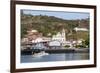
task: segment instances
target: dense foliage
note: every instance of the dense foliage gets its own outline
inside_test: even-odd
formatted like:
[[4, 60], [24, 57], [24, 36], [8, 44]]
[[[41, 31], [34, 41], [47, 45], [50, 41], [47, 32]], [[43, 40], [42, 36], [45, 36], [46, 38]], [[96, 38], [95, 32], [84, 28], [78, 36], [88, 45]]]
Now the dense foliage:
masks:
[[[76, 34], [76, 31], [72, 30], [76, 27], [84, 27], [88, 29], [89, 29], [89, 18], [85, 19], [77, 20], [67, 20], [59, 18], [52, 16], [48, 16], [44, 15], [46, 16], [40, 15], [36, 15], [38, 16], [31, 15], [21, 14], [21, 35], [22, 39], [27, 33], [27, 30], [34, 29], [35, 30], [39, 30], [37, 31], [43, 34], [43, 36], [49, 36], [50, 37], [63, 29], [65, 29], [66, 33], [66, 38], [70, 39], [74, 38], [72, 39], [82, 38], [86, 39], [88, 36], [88, 32], [77, 32]], [[72, 35], [69, 35], [70, 34]], [[88, 45], [88, 42], [87, 43]]]

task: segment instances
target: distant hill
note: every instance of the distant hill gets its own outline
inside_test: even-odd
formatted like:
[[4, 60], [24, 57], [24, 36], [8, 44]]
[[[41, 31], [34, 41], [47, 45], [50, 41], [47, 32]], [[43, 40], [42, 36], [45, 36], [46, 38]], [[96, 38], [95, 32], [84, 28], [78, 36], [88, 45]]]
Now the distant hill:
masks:
[[[21, 14], [21, 35], [22, 39], [27, 33], [26, 31], [32, 29], [38, 30], [39, 32], [43, 34], [43, 36], [49, 36], [50, 37], [63, 29], [65, 29], [66, 33], [66, 38], [70, 37], [72, 36], [69, 36], [70, 33], [76, 37], [76, 35], [78, 36], [82, 33], [78, 34], [76, 34], [74, 30], [72, 30], [76, 27], [86, 28], [89, 29], [89, 18], [85, 19], [77, 20], [66, 20], [52, 16], [48, 16], [44, 15], [46, 16], [40, 15], [35, 16], [31, 15]], [[88, 35], [88, 32], [85, 32], [85, 35], [83, 35], [83, 37], [87, 35]], [[78, 37], [80, 38], [82, 38], [82, 37]], [[50, 34], [52, 35], [47, 35]]]

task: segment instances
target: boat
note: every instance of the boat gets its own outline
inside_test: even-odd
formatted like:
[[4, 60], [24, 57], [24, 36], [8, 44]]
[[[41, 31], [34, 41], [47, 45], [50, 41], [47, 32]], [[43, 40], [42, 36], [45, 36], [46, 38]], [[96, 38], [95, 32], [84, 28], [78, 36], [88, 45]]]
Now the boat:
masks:
[[38, 53], [34, 53], [33, 56], [34, 57], [41, 57], [46, 55], [50, 55], [44, 51], [42, 51]]

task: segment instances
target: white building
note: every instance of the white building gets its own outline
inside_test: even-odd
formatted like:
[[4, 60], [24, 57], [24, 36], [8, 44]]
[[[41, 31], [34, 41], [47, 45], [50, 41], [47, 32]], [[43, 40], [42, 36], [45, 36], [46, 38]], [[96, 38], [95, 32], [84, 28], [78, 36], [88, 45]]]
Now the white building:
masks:
[[55, 41], [50, 41], [49, 44], [49, 46], [61, 46], [61, 45], [60, 41], [59, 41], [53, 40]]
[[52, 40], [61, 41], [59, 42], [63, 45], [65, 42], [66, 41], [65, 30], [64, 29], [60, 32], [59, 32], [55, 35], [53, 35]]
[[32, 43], [38, 43], [43, 42], [47, 42], [51, 41], [51, 38], [45, 37], [37, 37], [36, 39], [32, 40]]
[[86, 28], [81, 28], [75, 27], [74, 30], [77, 31], [88, 31], [88, 29]]
[[70, 41], [66, 41], [65, 44], [69, 46], [69, 48], [73, 48], [73, 42]]
[[80, 39], [78, 40], [77, 41], [77, 45], [82, 45], [82, 42], [86, 40]]
[[43, 39], [40, 37], [37, 38], [33, 40], [32, 39], [32, 43], [38, 43], [43, 42]]
[[64, 43], [69, 46], [71, 46], [68, 48], [72, 48], [77, 45], [82, 45], [82, 41], [85, 41], [82, 39], [78, 39], [80, 40], [74, 40], [72, 41], [68, 40]]

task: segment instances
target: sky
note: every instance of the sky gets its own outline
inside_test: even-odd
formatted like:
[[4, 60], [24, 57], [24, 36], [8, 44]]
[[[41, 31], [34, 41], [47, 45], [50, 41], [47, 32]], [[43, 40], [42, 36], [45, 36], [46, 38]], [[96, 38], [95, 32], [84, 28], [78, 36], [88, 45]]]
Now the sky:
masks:
[[64, 19], [71, 20], [82, 19], [89, 18], [89, 13], [77, 12], [71, 12], [57, 11], [50, 11], [36, 10], [23, 10], [24, 15], [25, 14], [38, 15], [42, 15], [53, 16]]

